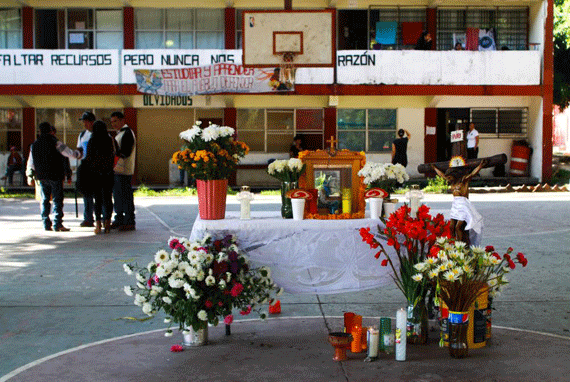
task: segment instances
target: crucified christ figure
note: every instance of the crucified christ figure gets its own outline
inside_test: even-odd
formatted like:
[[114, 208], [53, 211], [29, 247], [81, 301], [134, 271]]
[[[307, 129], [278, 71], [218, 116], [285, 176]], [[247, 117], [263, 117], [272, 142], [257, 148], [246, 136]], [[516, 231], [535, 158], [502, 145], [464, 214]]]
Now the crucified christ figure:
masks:
[[[465, 242], [468, 246], [472, 244], [479, 245], [479, 239], [482, 229], [482, 217], [476, 210], [469, 200], [469, 181], [488, 163], [484, 158], [480, 163], [472, 172], [468, 173], [468, 169], [464, 167], [456, 168], [451, 167], [444, 173], [432, 163], [431, 168], [440, 176], [448, 181], [454, 197], [450, 213], [451, 227], [452, 233], [457, 240]], [[469, 230], [474, 230], [473, 240], [471, 240]]]

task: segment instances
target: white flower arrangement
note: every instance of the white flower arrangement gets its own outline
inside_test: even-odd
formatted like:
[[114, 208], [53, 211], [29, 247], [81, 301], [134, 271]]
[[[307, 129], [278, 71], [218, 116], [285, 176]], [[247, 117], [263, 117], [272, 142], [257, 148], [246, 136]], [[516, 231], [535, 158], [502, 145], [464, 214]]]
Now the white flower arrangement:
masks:
[[129, 274], [135, 273], [136, 287], [124, 286], [124, 292], [129, 296], [134, 296], [134, 304], [141, 307], [144, 314], [152, 316], [162, 309], [170, 317], [166, 319], [179, 324], [181, 330], [186, 327], [191, 327], [195, 330], [204, 329], [208, 324], [217, 325], [221, 317], [229, 317], [234, 308], [240, 309], [243, 315], [247, 314], [262, 301], [273, 302], [272, 295], [280, 290], [273, 282], [270, 269], [266, 267], [254, 269], [249, 266], [247, 258], [237, 245], [234, 237], [228, 236], [220, 240], [213, 240], [208, 234], [204, 239], [193, 242], [183, 238], [171, 237], [168, 243], [172, 253], [162, 250], [158, 251], [151, 262], [144, 268], [138, 268], [132, 265], [124, 265], [125, 272]]
[[358, 173], [358, 175], [364, 178], [363, 181], [368, 187], [382, 186], [382, 181], [391, 180], [401, 184], [410, 179], [403, 165], [399, 164], [367, 162]]
[[306, 166], [300, 159], [296, 158], [292, 158], [288, 160], [276, 160], [270, 163], [267, 170], [268, 174], [278, 179], [283, 182], [295, 182], [299, 180], [300, 176], [305, 172]]

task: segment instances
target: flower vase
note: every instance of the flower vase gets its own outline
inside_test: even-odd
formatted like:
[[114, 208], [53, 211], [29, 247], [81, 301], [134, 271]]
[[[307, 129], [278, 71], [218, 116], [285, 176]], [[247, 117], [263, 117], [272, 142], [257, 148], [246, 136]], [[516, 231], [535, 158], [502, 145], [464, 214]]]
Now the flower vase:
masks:
[[288, 219], [293, 218], [293, 215], [291, 199], [286, 197], [286, 193], [291, 190], [298, 188], [298, 182], [281, 182], [281, 197], [282, 201], [281, 214], [283, 218]]
[[225, 218], [226, 202], [226, 198], [228, 186], [228, 179], [222, 179], [220, 180], [196, 180], [198, 197], [200, 218], [204, 220], [219, 220]]
[[468, 356], [468, 324], [469, 312], [454, 312], [450, 311], [448, 320], [449, 332], [449, 353], [452, 358], [464, 358]]
[[407, 311], [407, 342], [414, 344], [426, 344], [428, 339], [428, 313], [425, 301], [420, 301], [414, 307], [413, 303], [408, 302]]
[[183, 332], [183, 340], [182, 345], [185, 347], [189, 347], [202, 346], [208, 344], [208, 328], [207, 326], [204, 328], [196, 331], [191, 327], [185, 329], [185, 332]]

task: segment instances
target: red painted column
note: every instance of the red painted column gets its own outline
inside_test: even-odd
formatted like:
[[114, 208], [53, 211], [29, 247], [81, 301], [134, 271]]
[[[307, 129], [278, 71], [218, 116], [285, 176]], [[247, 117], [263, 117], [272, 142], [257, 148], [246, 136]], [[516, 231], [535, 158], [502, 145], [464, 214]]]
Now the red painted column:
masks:
[[432, 50], [436, 50], [437, 40], [437, 9], [435, 8], [427, 8], [426, 11], [426, 29], [430, 34], [432, 38]]
[[135, 49], [135, 46], [134, 9], [133, 7], [123, 7], [123, 32], [124, 36], [123, 49]]
[[431, 163], [437, 161], [437, 135], [427, 135], [426, 130], [428, 126], [437, 127], [437, 108], [425, 108], [424, 125], [424, 163]]
[[225, 8], [225, 49], [236, 49], [236, 15], [235, 8], [229, 7], [231, 8]]
[[547, 0], [547, 15], [545, 24], [543, 70], [543, 95], [542, 93], [543, 107], [542, 113], [543, 115], [542, 144], [542, 181], [545, 182], [550, 180], [552, 176], [552, 159], [553, 155], [552, 150], [552, 131], [553, 127], [552, 120], [553, 88], [553, 0]]
[[332, 136], [337, 140], [337, 109], [334, 107], [324, 108], [324, 147], [327, 147], [326, 141], [329, 140]]
[[34, 49], [34, 9], [30, 7], [22, 7], [22, 45], [23, 49]]
[[[133, 131], [135, 135], [136, 142], [140, 141], [138, 136], [137, 121], [137, 108], [126, 108], [122, 111], [125, 117], [125, 122]], [[134, 174], [132, 178], [132, 184], [139, 184], [138, 177], [138, 163], [135, 157], [135, 167]]]
[[[237, 130], [237, 108], [230, 108], [226, 107], [224, 110], [224, 125], [231, 127], [235, 129], [235, 133], [234, 137], [239, 140], [239, 134]], [[235, 170], [230, 176], [228, 182], [230, 186], [235, 186], [237, 183], [237, 175]]]
[[284, 9], [287, 10], [292, 10], [292, 0], [284, 0]]
[[35, 108], [28, 107], [22, 109], [22, 137], [21, 142], [22, 148], [22, 152], [26, 159], [29, 157], [29, 153], [31, 144], [36, 140], [36, 119]]

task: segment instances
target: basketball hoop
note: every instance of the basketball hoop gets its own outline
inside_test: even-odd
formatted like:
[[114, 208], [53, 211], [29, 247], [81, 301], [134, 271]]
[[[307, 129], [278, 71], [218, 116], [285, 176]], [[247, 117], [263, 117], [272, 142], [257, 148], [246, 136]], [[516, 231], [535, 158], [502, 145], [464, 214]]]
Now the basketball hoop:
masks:
[[282, 83], [290, 89], [292, 88], [295, 82], [295, 74], [296, 70], [294, 61], [296, 54], [295, 52], [284, 52], [281, 56], [279, 80]]

